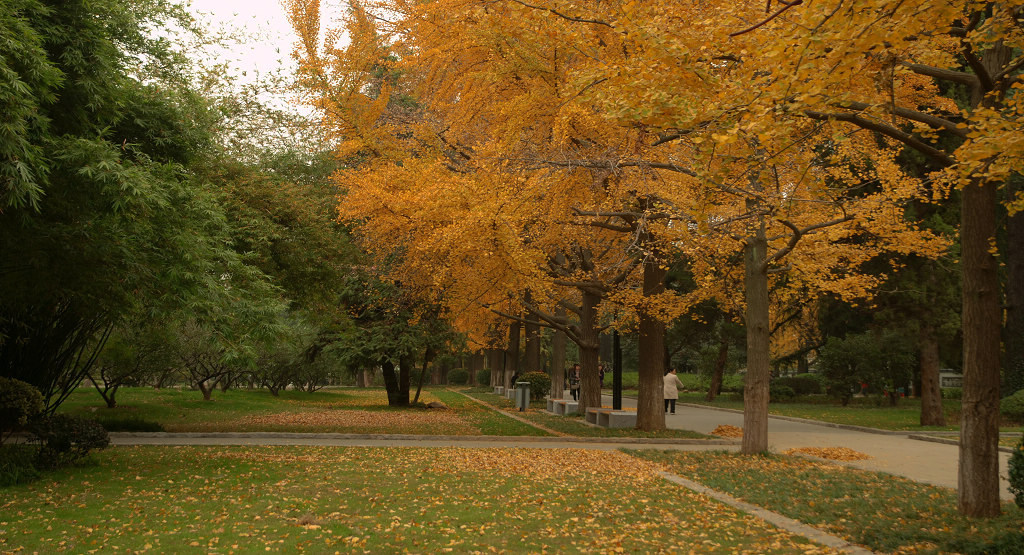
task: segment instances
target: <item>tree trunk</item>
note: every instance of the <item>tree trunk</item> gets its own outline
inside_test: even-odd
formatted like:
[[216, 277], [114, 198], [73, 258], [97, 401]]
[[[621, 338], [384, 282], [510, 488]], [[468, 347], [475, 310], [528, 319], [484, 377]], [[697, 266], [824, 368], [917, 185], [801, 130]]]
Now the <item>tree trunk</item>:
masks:
[[725, 367], [728, 360], [729, 343], [724, 339], [720, 339], [719, 351], [712, 372], [711, 381], [706, 399], [711, 402], [720, 394], [723, 381]]
[[[552, 339], [552, 360], [550, 372], [552, 386], [550, 395], [552, 399], [563, 399], [565, 385], [564, 381], [566, 369], [565, 364], [567, 338], [565, 332], [556, 330]], [[565, 316], [566, 310], [561, 307], [557, 307], [555, 313], [556, 317], [561, 318]]]
[[[1002, 254], [1005, 262], [1006, 274], [1005, 309], [1005, 320], [1003, 332], [1004, 355], [1003, 366], [1006, 377], [1003, 395], [1009, 395], [1024, 388], [1024, 212], [1019, 212], [1006, 219], [1007, 248]], [[1007, 200], [1013, 199], [1024, 188], [1021, 183], [1024, 179], [1017, 173], [1007, 180], [1005, 191]]]
[[491, 372], [491, 381], [490, 386], [493, 387], [501, 386], [504, 372], [504, 350], [493, 348], [488, 348], [487, 353], [488, 365]]
[[[419, 401], [426, 374], [427, 374], [428, 368], [435, 355], [434, 351], [428, 347], [425, 352], [424, 356], [423, 365], [418, 383], [416, 392], [413, 401], [414, 404]], [[437, 365], [434, 366], [433, 370], [436, 370]]]
[[511, 377], [519, 372], [520, 341], [521, 324], [517, 321], [513, 321], [509, 327], [509, 339], [507, 355], [505, 358], [504, 374], [502, 380], [502, 385], [507, 388], [515, 385], [510, 383]]
[[235, 380], [235, 372], [230, 372], [222, 375], [219, 380], [219, 387], [222, 392], [227, 392], [232, 386]]
[[997, 263], [991, 247], [995, 244], [997, 183], [970, 184], [963, 189], [961, 234], [962, 248], [963, 302], [962, 321], [964, 353], [959, 472], [959, 511], [967, 516], [988, 517], [1000, 514], [999, 495], [998, 450], [999, 386], [1000, 372], [1000, 325], [1002, 320]]
[[[431, 367], [431, 385], [438, 385], [442, 384], [442, 377], [446, 372], [446, 367], [448, 363], [436, 364]], [[470, 379], [469, 380], [469, 385], [475, 385], [475, 374], [471, 369], [468, 370]]]
[[600, 385], [598, 376], [599, 348], [599, 334], [597, 318], [597, 307], [600, 301], [600, 297], [592, 292], [582, 291], [582, 300], [580, 324], [580, 342], [579, 346], [580, 354], [581, 376], [579, 406], [581, 413], [585, 414], [588, 407], [602, 407]]
[[618, 410], [622, 410], [622, 359], [621, 338], [618, 329], [613, 330], [612, 370], [613, 376], [612, 380], [613, 400], [613, 409]]
[[769, 328], [769, 303], [767, 270], [765, 266], [767, 246], [763, 222], [755, 236], [748, 238], [744, 249], [745, 259], [745, 283], [747, 350], [747, 369], [744, 393], [744, 421], [741, 452], [747, 454], [762, 453], [768, 450], [768, 412], [770, 369]]
[[385, 387], [387, 393], [389, 406], [401, 406], [399, 380], [395, 372], [395, 367], [390, 358], [381, 358], [380, 364]]
[[925, 426], [946, 426], [942, 402], [940, 384], [940, 369], [939, 344], [934, 329], [930, 326], [921, 326], [919, 342], [920, 352], [920, 365], [921, 385], [919, 389], [921, 400], [921, 406], [920, 425]]
[[402, 355], [399, 360], [398, 402], [400, 406], [408, 406], [410, 402], [410, 389], [413, 361], [411, 355]]
[[111, 388], [107, 394], [103, 395], [107, 408], [113, 409], [117, 407], [116, 398], [117, 386]]
[[208, 385], [208, 380], [197, 380], [197, 386], [201, 393], [205, 401], [210, 401], [212, 398], [212, 391], [216, 384]]
[[[525, 337], [525, 358], [523, 372], [542, 372], [541, 357], [541, 328], [539, 324], [535, 323], [528, 323], [524, 325]], [[532, 298], [528, 290], [525, 294], [525, 301], [532, 304]], [[528, 320], [534, 321], [532, 314]]]
[[92, 377], [91, 373], [87, 373], [86, 375], [89, 381], [101, 396], [108, 408], [116, 408], [116, 402], [115, 398], [117, 386], [110, 387], [105, 379], [102, 367], [100, 370], [100, 375], [105, 384], [103, 388], [100, 387], [97, 381]]
[[[639, 385], [637, 408], [637, 429], [648, 431], [665, 429], [664, 400], [663, 392], [665, 368], [665, 324], [645, 307], [639, 313], [638, 363]], [[643, 293], [648, 299], [664, 291], [664, 279], [667, 272], [652, 255], [643, 265]]]

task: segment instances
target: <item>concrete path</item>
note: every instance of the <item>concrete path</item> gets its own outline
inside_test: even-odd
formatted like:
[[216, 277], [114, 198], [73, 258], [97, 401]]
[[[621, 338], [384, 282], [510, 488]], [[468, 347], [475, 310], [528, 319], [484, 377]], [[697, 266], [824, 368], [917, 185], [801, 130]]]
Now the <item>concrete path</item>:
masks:
[[[888, 432], [877, 430], [872, 432], [798, 419], [770, 417], [768, 426], [769, 448], [771, 452], [781, 452], [790, 448], [811, 447], [845, 447], [869, 455], [871, 459], [837, 463], [853, 467], [899, 475], [920, 482], [956, 489], [958, 478], [958, 446], [909, 438], [908, 432]], [[709, 434], [719, 425], [743, 426], [743, 414], [737, 411], [710, 408], [697, 405], [677, 405], [676, 415], [665, 415], [668, 428], [689, 430]], [[1012, 500], [1007, 481], [1009, 454], [1000, 452], [1001, 498]], [[623, 406], [636, 407], [635, 399], [623, 398]], [[605, 403], [611, 405], [611, 396], [605, 396]]]

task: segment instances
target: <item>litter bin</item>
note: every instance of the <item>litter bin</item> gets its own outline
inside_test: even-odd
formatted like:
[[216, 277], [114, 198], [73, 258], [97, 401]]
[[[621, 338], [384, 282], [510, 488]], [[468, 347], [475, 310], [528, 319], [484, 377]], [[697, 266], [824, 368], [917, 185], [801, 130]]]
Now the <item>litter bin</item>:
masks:
[[515, 395], [515, 403], [521, 413], [529, 407], [530, 399], [530, 382], [521, 382], [517, 381], [515, 384], [516, 388]]

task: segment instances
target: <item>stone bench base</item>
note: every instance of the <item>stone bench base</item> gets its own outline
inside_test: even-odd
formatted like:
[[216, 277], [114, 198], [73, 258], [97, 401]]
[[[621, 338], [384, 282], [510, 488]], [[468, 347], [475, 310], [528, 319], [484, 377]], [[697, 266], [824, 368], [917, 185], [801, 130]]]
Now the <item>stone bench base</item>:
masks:
[[579, 411], [578, 406], [578, 402], [570, 400], [558, 399], [547, 399], [548, 411], [558, 415], [578, 414]]
[[586, 420], [591, 423], [602, 427], [613, 428], [628, 428], [636, 426], [637, 415], [635, 411], [625, 411], [606, 408], [588, 408], [586, 416]]

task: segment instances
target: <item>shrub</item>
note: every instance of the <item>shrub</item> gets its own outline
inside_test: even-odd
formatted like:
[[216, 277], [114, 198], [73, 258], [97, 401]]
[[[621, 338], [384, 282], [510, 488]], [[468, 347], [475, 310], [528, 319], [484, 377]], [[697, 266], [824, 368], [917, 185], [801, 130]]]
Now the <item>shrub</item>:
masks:
[[947, 552], [947, 550], [965, 555], [1019, 554], [1024, 553], [1024, 535], [1017, 531], [1004, 531], [988, 540], [974, 537], [967, 537], [955, 538], [943, 547], [942, 552]]
[[466, 385], [469, 380], [469, 373], [466, 369], [460, 368], [459, 368], [448, 371], [448, 383], [455, 385]]
[[1009, 490], [1014, 496], [1015, 502], [1018, 507], [1024, 508], [1024, 434], [1021, 440], [1012, 454], [1009, 460]]
[[962, 399], [962, 388], [942, 388], [941, 391], [941, 395], [943, 399], [958, 400]]
[[37, 458], [37, 468], [56, 468], [77, 462], [86, 456], [91, 450], [106, 448], [110, 442], [108, 433], [98, 422], [78, 416], [60, 414], [36, 420], [30, 424], [30, 431], [40, 442], [40, 448]]
[[4, 437], [13, 431], [26, 425], [29, 420], [39, 414], [44, 408], [43, 397], [37, 388], [23, 381], [11, 378], [0, 377], [0, 444], [2, 444]]
[[787, 401], [792, 400], [796, 397], [796, 393], [793, 388], [787, 385], [783, 385], [772, 383], [769, 387], [769, 397], [770, 401]]
[[677, 373], [677, 376], [683, 385], [683, 391], [700, 391], [707, 388], [707, 384], [703, 384], [700, 376], [696, 374], [683, 374]]
[[1017, 422], [1024, 422], [1024, 390], [1021, 390], [1001, 400], [1000, 405], [1000, 412], [1004, 417]]
[[491, 376], [491, 370], [487, 368], [483, 368], [477, 372], [477, 385], [486, 387], [490, 384]]
[[737, 393], [741, 395], [743, 394], [745, 385], [744, 380], [744, 376], [740, 374], [731, 374], [723, 377], [723, 381], [721, 391], [723, 393]]
[[799, 375], [776, 378], [772, 383], [774, 385], [786, 386], [792, 389], [797, 396], [812, 395], [820, 394], [823, 391], [821, 378], [813, 374], [797, 374]]
[[530, 372], [518, 377], [518, 381], [530, 382], [530, 391], [531, 399], [542, 399], [550, 392], [551, 386], [551, 381], [549, 376], [542, 372]]
[[0, 487], [5, 487], [33, 481], [41, 475], [34, 465], [36, 450], [34, 446], [26, 444], [16, 444], [0, 447]]

